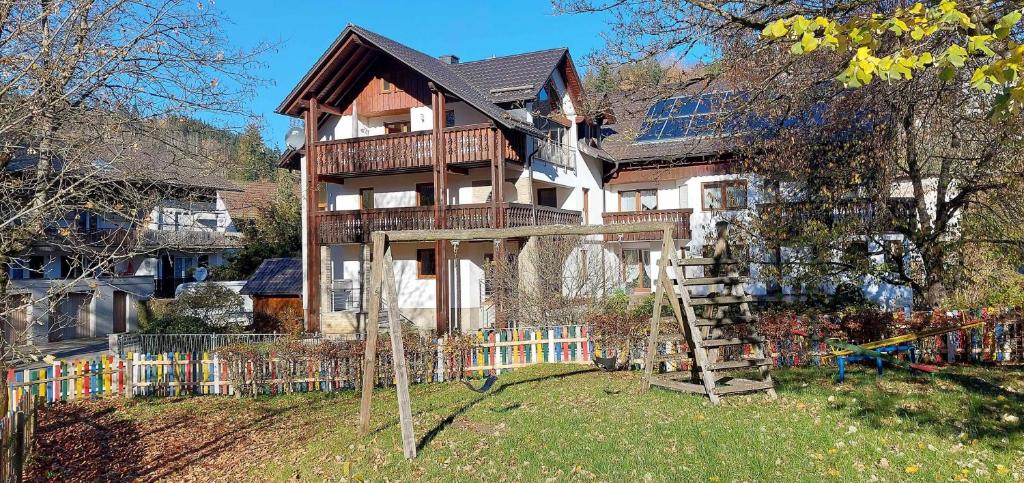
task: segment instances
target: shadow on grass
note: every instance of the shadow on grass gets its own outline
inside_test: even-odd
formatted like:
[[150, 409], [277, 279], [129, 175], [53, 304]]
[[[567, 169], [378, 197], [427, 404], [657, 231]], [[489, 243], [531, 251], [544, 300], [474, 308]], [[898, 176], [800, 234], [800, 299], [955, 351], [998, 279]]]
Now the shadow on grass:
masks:
[[[502, 393], [508, 388], [531, 383], [538, 383], [550, 380], [562, 379], [577, 375], [595, 372], [596, 368], [590, 368], [568, 372], [553, 374], [505, 383], [498, 381], [498, 386], [488, 393], [477, 396], [440, 421], [437, 425], [423, 435], [417, 444], [417, 452], [421, 451], [438, 435], [449, 426], [460, 416], [482, 401]], [[522, 404], [516, 403], [501, 409], [497, 412], [507, 412], [518, 408]]]
[[[847, 382], [841, 385], [836, 381], [835, 370], [822, 368], [773, 371], [779, 393], [792, 396], [813, 395], [823, 387], [832, 388], [843, 387], [852, 391], [829, 406], [834, 409], [847, 412], [850, 417], [878, 429], [917, 428], [947, 437], [959, 437], [963, 432], [971, 439], [979, 439], [998, 444], [1005, 438], [1024, 432], [1022, 425], [1001, 421], [1004, 414], [1020, 415], [1024, 408], [1024, 394], [1008, 390], [1002, 386], [1013, 384], [1020, 385], [1024, 373], [1018, 370], [989, 367], [945, 367], [939, 372], [929, 375], [912, 375], [908, 372], [888, 367], [882, 377], [875, 376], [874, 366], [855, 369], [847, 372]], [[902, 385], [887, 385], [883, 382]]]

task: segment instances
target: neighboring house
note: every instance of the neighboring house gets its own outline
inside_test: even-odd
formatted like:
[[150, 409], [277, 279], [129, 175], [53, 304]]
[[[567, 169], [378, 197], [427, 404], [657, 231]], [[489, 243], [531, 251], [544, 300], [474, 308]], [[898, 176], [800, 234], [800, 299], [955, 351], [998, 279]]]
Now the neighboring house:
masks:
[[[613, 123], [603, 126], [601, 148], [616, 161], [615, 168], [606, 175], [604, 219], [606, 223], [618, 220], [670, 220], [678, 223], [677, 232], [684, 232], [686, 256], [707, 256], [717, 222], [743, 220], [755, 210], [768, 207], [758, 191], [759, 181], [754, 175], [742, 171], [734, 156], [739, 150], [740, 136], [718, 135], [718, 126], [728, 123], [729, 112], [721, 110], [732, 93], [727, 86], [709, 85], [701, 81], [695, 81], [663, 99], [632, 100], [628, 95], [612, 98]], [[657, 269], [661, 244], [657, 239], [618, 242], [620, 258], [627, 267], [626, 273], [638, 287], [648, 287]], [[909, 287], [889, 285], [873, 279], [855, 280], [868, 300], [893, 308], [909, 307], [912, 303], [912, 293]], [[907, 258], [908, 246], [902, 236], [892, 231], [880, 237], [885, 247], [863, 246], [864, 256], [870, 252], [887, 254], [875, 256], [879, 264], [887, 257]], [[760, 295], [796, 295], [801, 289], [761, 281], [749, 285], [749, 292]], [[870, 216], [869, 205], [854, 202], [826, 214], [828, 224], [841, 216]], [[747, 252], [751, 259], [783, 264], [791, 253], [784, 245], [766, 253]], [[906, 199], [906, 186], [893, 186], [893, 200]], [[752, 263], [747, 271], [757, 281], [761, 264]], [[744, 246], [734, 246], [733, 250], [754, 250]]]
[[278, 258], [265, 260], [242, 288], [240, 294], [252, 297], [254, 325], [259, 332], [287, 329], [288, 320], [302, 317], [302, 295], [303, 273], [301, 258]]
[[[71, 212], [47, 231], [47, 236], [34, 242], [29, 252], [16, 259], [8, 269], [10, 280], [8, 291], [24, 305], [5, 327], [5, 337], [12, 343], [41, 342], [100, 336], [134, 330], [138, 327], [136, 303], [154, 297], [173, 297], [176, 286], [192, 280], [193, 271], [201, 265], [218, 266], [241, 243], [241, 236], [232, 226], [230, 217], [219, 205], [218, 191], [237, 190], [230, 182], [203, 169], [177, 161], [172, 163], [153, 158], [133, 159], [124, 165], [144, 174], [129, 173], [124, 166], [106, 163], [97, 172], [122, 179], [143, 179], [164, 196], [153, 208], [144, 225], [131, 225], [114, 215], [85, 211]], [[81, 258], [82, 247], [94, 247], [98, 253], [120, 253], [121, 247], [132, 247], [116, 263], [90, 273], [83, 272], [94, 264]], [[70, 253], [66, 241], [75, 240]], [[60, 294], [60, 300], [53, 300], [52, 294]]]

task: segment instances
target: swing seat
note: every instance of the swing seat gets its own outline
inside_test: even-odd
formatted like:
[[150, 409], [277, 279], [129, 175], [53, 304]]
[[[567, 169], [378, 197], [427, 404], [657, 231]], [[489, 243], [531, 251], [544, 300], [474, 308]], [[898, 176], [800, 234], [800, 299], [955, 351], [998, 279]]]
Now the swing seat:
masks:
[[497, 376], [493, 375], [488, 375], [485, 380], [482, 386], [478, 389], [474, 387], [467, 381], [462, 381], [465, 386], [469, 389], [477, 393], [483, 394], [489, 391], [497, 380]]
[[608, 372], [616, 371], [618, 368], [618, 357], [615, 356], [611, 357], [599, 357], [595, 355], [592, 358], [592, 360], [596, 366], [597, 366], [602, 370]]

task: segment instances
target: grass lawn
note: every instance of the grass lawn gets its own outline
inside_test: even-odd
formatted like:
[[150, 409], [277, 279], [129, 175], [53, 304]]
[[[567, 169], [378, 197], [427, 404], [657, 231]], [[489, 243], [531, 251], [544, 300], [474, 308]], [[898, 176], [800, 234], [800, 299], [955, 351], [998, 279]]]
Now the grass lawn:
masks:
[[219, 397], [120, 400], [116, 399], [59, 405], [42, 413], [30, 475], [37, 480], [157, 479], [336, 479], [346, 476], [375, 480], [638, 480], [709, 481], [932, 480], [1011, 481], [1024, 479], [1024, 408], [1024, 370], [959, 368], [945, 370], [949, 377], [919, 380], [894, 369], [878, 380], [867, 367], [852, 368], [844, 385], [834, 383], [834, 372], [826, 369], [775, 370], [780, 399], [771, 402], [761, 395], [727, 397], [717, 408], [701, 397], [656, 389], [640, 394], [638, 373], [602, 373], [580, 365], [540, 365], [502, 376], [489, 395], [477, 395], [457, 383], [413, 386], [412, 393], [416, 435], [422, 446], [418, 459], [409, 463], [401, 455], [395, 391], [375, 392], [372, 437], [361, 441], [354, 432], [358, 409], [358, 393], [290, 395], [247, 400]]

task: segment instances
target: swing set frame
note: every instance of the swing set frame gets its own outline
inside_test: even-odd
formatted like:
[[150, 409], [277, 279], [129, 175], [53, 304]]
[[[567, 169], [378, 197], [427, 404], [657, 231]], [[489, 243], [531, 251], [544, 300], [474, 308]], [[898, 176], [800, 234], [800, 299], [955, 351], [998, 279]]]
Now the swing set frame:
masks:
[[[393, 257], [391, 247], [393, 243], [484, 241], [500, 242], [510, 239], [544, 236], [578, 236], [659, 232], [663, 234], [662, 260], [667, 260], [666, 253], [675, 253], [672, 234], [676, 224], [668, 222], [635, 222], [609, 225], [554, 225], [491, 229], [451, 229], [378, 231], [371, 234], [372, 254], [368, 316], [366, 320], [366, 338], [363, 368], [359, 423], [358, 428], [360, 436], [364, 437], [369, 433], [372, 397], [376, 376], [376, 356], [382, 301], [387, 299], [388, 327], [391, 342], [404, 456], [409, 459], [416, 458], [417, 448], [414, 434], [409, 385], [408, 365], [403, 344]], [[660, 306], [666, 287], [663, 262], [655, 294]], [[652, 319], [658, 317], [660, 310], [655, 310]]]

